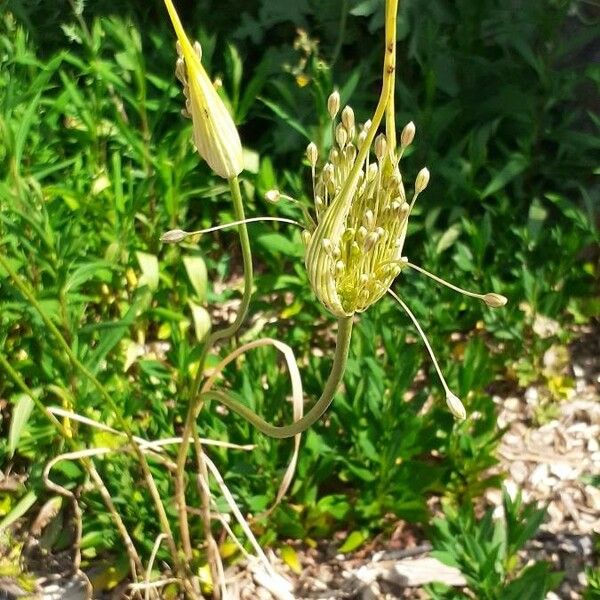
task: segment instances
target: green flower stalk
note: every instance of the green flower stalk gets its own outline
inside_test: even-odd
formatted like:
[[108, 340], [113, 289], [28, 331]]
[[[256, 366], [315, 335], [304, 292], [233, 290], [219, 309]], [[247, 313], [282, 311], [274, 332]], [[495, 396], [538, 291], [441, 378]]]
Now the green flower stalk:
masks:
[[[393, 296], [414, 323], [428, 350], [446, 394], [447, 405], [455, 418], [464, 419], [466, 412], [460, 400], [448, 387], [426, 335], [408, 306], [390, 287], [403, 269], [411, 268], [456, 291], [481, 300], [494, 309], [503, 306], [508, 302], [504, 296], [492, 292], [484, 294], [464, 290], [409, 262], [403, 254], [409, 218], [418, 196], [428, 187], [430, 171], [424, 166], [415, 179], [412, 194], [408, 199], [400, 168], [400, 162], [405, 150], [414, 140], [416, 129], [413, 122], [409, 122], [401, 131], [399, 147], [396, 141], [394, 106], [395, 60], [395, 31], [397, 0], [387, 0], [386, 5], [386, 47], [382, 92], [372, 120], [357, 126], [352, 108], [348, 105], [340, 112], [340, 95], [334, 91], [326, 103], [332, 120], [333, 144], [323, 165], [319, 170], [317, 146], [312, 142], [307, 147], [306, 156], [311, 169], [314, 202], [313, 213], [306, 220], [303, 236], [306, 248], [305, 262], [311, 286], [319, 300], [338, 319], [346, 319], [364, 311], [388, 293]], [[377, 135], [385, 113], [385, 131]]]
[[230, 179], [240, 174], [243, 169], [243, 156], [240, 138], [232, 118], [201, 63], [201, 47], [197, 41], [192, 45], [186, 34], [173, 4], [171, 0], [164, 0], [177, 37], [177, 49], [179, 56], [176, 66], [176, 75], [183, 85], [183, 90], [186, 100], [186, 108], [182, 111], [185, 117], [191, 117], [193, 124], [193, 140], [198, 152], [216, 174], [225, 179]]

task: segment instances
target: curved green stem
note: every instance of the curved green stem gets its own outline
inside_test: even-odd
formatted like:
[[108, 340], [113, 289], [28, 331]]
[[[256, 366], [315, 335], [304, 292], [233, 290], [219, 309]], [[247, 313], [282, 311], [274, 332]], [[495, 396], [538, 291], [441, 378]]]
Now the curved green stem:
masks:
[[185, 496], [185, 467], [192, 431], [201, 401], [199, 397], [199, 391], [204, 369], [205, 362], [209, 351], [218, 341], [233, 337], [237, 332], [246, 317], [251, 299], [253, 283], [253, 274], [252, 255], [245, 217], [243, 202], [238, 177], [233, 177], [229, 182], [233, 203], [235, 219], [241, 222], [237, 227], [241, 245], [244, 275], [244, 289], [240, 308], [233, 323], [225, 328], [212, 332], [208, 337], [204, 345], [200, 356], [197, 371], [192, 386], [182, 437], [182, 442], [178, 451], [175, 481], [175, 490], [183, 549], [187, 558], [192, 558], [192, 549], [187, 516], [187, 510]]
[[260, 431], [269, 437], [278, 438], [288, 438], [303, 432], [313, 425], [328, 409], [343, 378], [349, 350], [353, 323], [353, 316], [339, 318], [335, 352], [330, 373], [320, 398], [312, 408], [300, 419], [287, 426], [274, 426], [266, 421], [245, 405], [235, 399], [227, 392], [215, 390], [202, 393], [200, 397], [202, 401], [216, 400], [247, 420]]

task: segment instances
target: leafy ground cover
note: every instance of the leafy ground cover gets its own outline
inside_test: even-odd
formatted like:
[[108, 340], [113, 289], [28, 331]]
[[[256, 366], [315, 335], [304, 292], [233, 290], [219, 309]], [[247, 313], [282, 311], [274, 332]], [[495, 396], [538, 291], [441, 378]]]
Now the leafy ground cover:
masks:
[[[598, 66], [590, 61], [598, 14], [584, 2], [528, 2], [518, 10], [487, 0], [478, 3], [411, 0], [402, 5], [399, 26], [398, 122], [415, 121], [420, 142], [406, 158], [410, 176], [427, 163], [433, 177], [409, 230], [406, 254], [464, 288], [501, 289], [510, 299], [506, 310], [493, 313], [409, 272], [396, 283], [428, 333], [451, 384], [464, 401], [470, 418], [457, 425], [448, 414], [425, 353], [407, 318], [385, 299], [358, 319], [344, 386], [327, 418], [306, 434], [288, 500], [253, 527], [263, 545], [279, 545], [289, 538], [308, 542], [348, 531], [348, 551], [379, 534], [391, 532], [399, 519], [427, 528], [431, 521], [431, 498], [440, 498], [453, 510], [430, 531], [439, 539], [462, 523], [479, 535], [493, 525], [470, 516], [471, 502], [502, 482], [496, 451], [503, 433], [492, 396], [498, 385], [518, 389], [542, 382], [550, 393], [535, 418], [545, 420], [569, 391], [569, 377], [544, 372], [544, 351], [570, 340], [571, 325], [587, 323], [597, 313], [597, 234]], [[219, 232], [177, 248], [159, 243], [162, 232], [177, 227], [196, 229], [233, 219], [227, 188], [200, 163], [190, 144], [190, 125], [178, 115], [183, 102], [173, 74], [174, 51], [161, 5], [133, 5], [128, 15], [104, 4], [47, 10], [46, 3], [13, 3], [2, 16], [0, 38], [0, 252], [62, 334], [79, 361], [100, 380], [135, 432], [151, 440], [179, 434], [186, 411], [179, 400], [192, 384], [209, 314], [214, 327], [237, 311], [241, 262], [233, 232]], [[365, 119], [376, 101], [383, 2], [316, 3], [263, 1], [216, 10], [206, 1], [183, 13], [203, 48], [203, 58], [239, 125], [247, 156], [242, 183], [248, 216], [299, 216], [294, 206], [266, 204], [263, 193], [276, 186], [301, 200], [309, 196], [309, 169], [299, 160], [309, 138], [325, 148], [332, 142], [325, 100], [335, 85]], [[42, 472], [50, 459], [68, 448], [29, 398], [117, 427], [115, 412], [66, 359], [30, 302], [0, 266], [0, 311], [3, 486], [0, 503], [6, 526], [49, 497]], [[305, 274], [300, 234], [285, 225], [262, 223], [250, 225], [258, 276], [248, 324], [239, 341], [272, 334], [294, 347], [309, 396], [317, 396], [326, 376], [333, 343], [330, 318], [314, 299]], [[212, 407], [203, 413], [202, 433], [217, 440], [256, 445], [251, 453], [217, 449], [210, 453], [245, 514], [260, 514], [274, 500], [292, 445], [266, 439], [243, 420]], [[97, 492], [88, 489], [86, 472], [75, 462], [61, 462], [52, 469], [57, 482], [78, 494], [84, 517], [81, 544], [84, 561], [107, 560], [123, 578], [128, 568], [118, 536]], [[159, 530], [137, 467], [128, 455], [116, 452], [96, 465], [130, 533], [147, 560]], [[272, 350], [259, 348], [227, 369], [225, 377], [268, 421], [289, 421], [288, 385]], [[84, 447], [119, 447], [119, 438], [61, 416], [61, 422]], [[166, 472], [155, 467], [153, 474], [164, 498], [173, 494]], [[207, 562], [203, 548], [194, 556], [199, 567]], [[213, 489], [222, 509], [228, 512], [218, 489]]]

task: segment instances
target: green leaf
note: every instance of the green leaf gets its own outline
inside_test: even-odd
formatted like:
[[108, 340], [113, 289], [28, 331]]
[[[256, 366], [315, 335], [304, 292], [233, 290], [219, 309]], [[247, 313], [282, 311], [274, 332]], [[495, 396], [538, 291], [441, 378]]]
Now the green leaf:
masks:
[[210, 315], [206, 309], [190, 300], [188, 302], [191, 309], [195, 330], [195, 334], [198, 341], [202, 342], [211, 329], [211, 320]]
[[460, 235], [462, 230], [461, 224], [454, 224], [447, 229], [442, 235], [439, 239], [436, 248], [436, 253], [440, 254], [453, 245], [453, 244]]
[[37, 495], [33, 491], [29, 491], [26, 495], [22, 497], [9, 513], [4, 517], [0, 523], [0, 533], [3, 531], [19, 519], [30, 509], [37, 499]]
[[288, 545], [282, 547], [280, 552], [282, 560], [288, 565], [292, 571], [298, 575], [302, 573], [302, 567], [299, 559], [295, 549]]
[[348, 553], [353, 551], [360, 547], [366, 540], [367, 538], [361, 530], [355, 530], [349, 534], [343, 544], [338, 550], [341, 553]]
[[523, 155], [514, 154], [511, 159], [504, 167], [504, 168], [495, 174], [490, 182], [481, 194], [482, 199], [492, 195], [504, 187], [524, 171], [527, 167], [529, 163]]
[[159, 280], [159, 267], [157, 255], [155, 255], [139, 251], [136, 254], [142, 273], [138, 283], [139, 287], [146, 285], [153, 291], [158, 288]]
[[15, 395], [14, 407], [11, 420], [8, 438], [9, 446], [9, 455], [12, 457], [18, 445], [19, 441], [31, 414], [34, 404], [33, 400], [28, 394], [22, 393]]
[[202, 303], [206, 300], [208, 281], [206, 265], [204, 259], [200, 256], [187, 256], [182, 259], [189, 279], [196, 294], [198, 302]]

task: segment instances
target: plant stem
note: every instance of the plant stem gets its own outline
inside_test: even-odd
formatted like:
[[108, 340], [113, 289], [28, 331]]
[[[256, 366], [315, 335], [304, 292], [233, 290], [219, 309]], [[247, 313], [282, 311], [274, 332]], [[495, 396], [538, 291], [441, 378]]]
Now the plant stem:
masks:
[[[177, 469], [175, 477], [175, 491], [183, 550], [186, 557], [191, 559], [192, 549], [187, 516], [187, 509], [185, 497], [185, 468], [192, 430], [198, 413], [201, 400], [198, 394], [202, 380], [205, 362], [209, 351], [219, 341], [233, 337], [237, 333], [247, 314], [252, 295], [253, 275], [252, 255], [245, 217], [243, 202], [238, 177], [233, 177], [229, 182], [233, 203], [235, 219], [242, 222], [237, 227], [241, 245], [244, 275], [244, 289], [240, 308], [233, 323], [225, 328], [212, 332], [203, 347], [199, 360], [197, 370], [189, 398], [186, 418], [182, 435], [182, 442], [179, 449], [177, 459]], [[204, 523], [205, 527], [210, 527], [210, 523]]]
[[30, 288], [13, 269], [5, 257], [0, 254], [0, 265], [6, 270], [16, 287], [38, 313], [46, 326], [63, 350], [72, 364], [84, 377], [90, 381], [114, 413], [121, 428], [126, 435], [129, 443], [135, 453], [141, 468], [147, 485], [157, 510], [161, 529], [166, 534], [170, 552], [174, 561], [174, 565], [184, 584], [188, 580], [185, 576], [186, 570], [179, 557], [166, 512], [145, 456], [134, 439], [130, 428], [112, 397], [96, 377], [77, 357], [56, 326], [47, 315]]
[[246, 419], [260, 431], [268, 436], [281, 439], [291, 437], [306, 430], [318, 420], [330, 406], [345, 371], [350, 344], [353, 322], [353, 317], [345, 317], [338, 320], [338, 329], [336, 341], [336, 348], [330, 373], [320, 398], [312, 408], [300, 419], [287, 426], [274, 426], [263, 419], [245, 405], [231, 397], [231, 395], [223, 391], [208, 391], [201, 394], [200, 398], [205, 401], [216, 400]]

